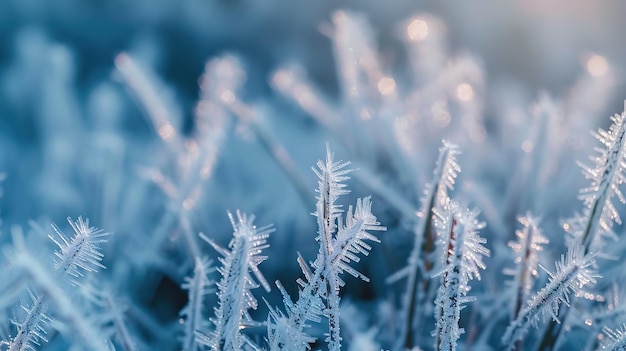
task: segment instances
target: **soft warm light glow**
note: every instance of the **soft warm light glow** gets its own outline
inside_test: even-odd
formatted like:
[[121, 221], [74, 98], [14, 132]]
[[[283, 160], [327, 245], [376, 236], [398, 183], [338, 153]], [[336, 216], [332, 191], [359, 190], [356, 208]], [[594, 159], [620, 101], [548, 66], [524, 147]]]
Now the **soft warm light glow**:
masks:
[[274, 84], [278, 87], [282, 88], [286, 88], [288, 86], [293, 83], [293, 75], [289, 72], [285, 70], [278, 70], [273, 76], [272, 80]]
[[202, 179], [208, 179], [211, 174], [211, 168], [207, 166], [204, 166], [200, 171], [200, 175]]
[[183, 207], [185, 210], [189, 210], [195, 207], [195, 202], [193, 199], [189, 198], [188, 198], [183, 201]]
[[196, 106], [196, 114], [201, 114], [205, 113], [210, 110], [211, 103], [205, 100], [200, 100]]
[[407, 28], [407, 34], [409, 39], [413, 41], [420, 41], [425, 39], [428, 35], [428, 24], [423, 20], [418, 19], [411, 21]]
[[486, 138], [487, 134], [486, 130], [485, 129], [482, 125], [477, 125], [470, 128], [470, 138], [473, 142], [480, 143], [484, 142]]
[[381, 79], [380, 79], [378, 83], [378, 89], [381, 94], [386, 96], [391, 95], [395, 92], [396, 84], [394, 79], [390, 77], [385, 77]]
[[404, 131], [412, 127], [412, 126], [415, 122], [415, 118], [411, 116], [401, 116], [397, 118], [395, 122], [396, 126], [397, 129], [400, 130]]
[[313, 97], [310, 91], [306, 85], [299, 85], [294, 88], [294, 95], [296, 99], [300, 105], [307, 105], [307, 103], [310, 103]]
[[198, 152], [199, 147], [196, 141], [192, 140], [187, 140], [185, 143], [185, 147], [189, 154], [196, 153]]
[[526, 140], [522, 142], [521, 146], [522, 150], [526, 153], [530, 153], [532, 152], [534, 148], [534, 144], [530, 141], [528, 140]]
[[457, 86], [456, 90], [456, 94], [459, 100], [464, 101], [468, 101], [472, 100], [474, 96], [474, 92], [472, 87], [470, 84], [466, 83], [462, 83]]
[[165, 140], [169, 140], [170, 139], [175, 135], [175, 131], [174, 127], [170, 124], [165, 124], [161, 126], [160, 126], [158, 130], [158, 133], [161, 138]]
[[235, 100], [235, 96], [233, 92], [229, 90], [225, 90], [221, 93], [220, 98], [224, 103], [229, 104], [233, 103]]
[[598, 55], [593, 55], [587, 60], [586, 67], [589, 74], [595, 77], [599, 77], [605, 75], [608, 70], [608, 63], [605, 57]]
[[451, 121], [451, 117], [449, 113], [446, 111], [439, 111], [433, 115], [434, 119], [434, 122], [437, 127], [443, 128], [448, 126]]
[[362, 120], [370, 120], [372, 117], [372, 115], [370, 111], [366, 108], [362, 108], [360, 112], [360, 116]]
[[438, 127], [441, 128], [447, 127], [451, 121], [451, 116], [448, 110], [446, 100], [442, 100], [437, 102], [432, 106], [431, 110], [434, 124]]

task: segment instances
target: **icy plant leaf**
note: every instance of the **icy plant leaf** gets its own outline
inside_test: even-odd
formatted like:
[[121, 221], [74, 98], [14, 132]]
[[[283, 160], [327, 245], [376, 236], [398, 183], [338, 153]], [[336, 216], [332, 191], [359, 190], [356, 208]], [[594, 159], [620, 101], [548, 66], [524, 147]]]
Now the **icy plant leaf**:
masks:
[[592, 166], [581, 165], [585, 177], [591, 180], [590, 186], [580, 190], [580, 198], [586, 207], [584, 211], [585, 223], [581, 226], [576, 225], [572, 222], [570, 230], [574, 237], [582, 243], [586, 252], [596, 252], [603, 246], [602, 237], [614, 237], [612, 230], [613, 223], [621, 224], [621, 219], [613, 202], [613, 198], [624, 204], [626, 201], [619, 187], [626, 178], [624, 171], [626, 163], [626, 156], [624, 152], [624, 142], [626, 131], [626, 111], [619, 115], [617, 114], [611, 117], [613, 123], [608, 131], [599, 129], [595, 136], [602, 144], [603, 148], [596, 148], [597, 155], [591, 158], [593, 162]]
[[436, 341], [435, 347], [439, 351], [452, 351], [456, 349], [458, 339], [464, 331], [459, 327], [460, 317], [460, 312], [466, 302], [475, 301], [475, 297], [468, 297], [467, 294], [470, 290], [469, 281], [474, 278], [480, 279], [479, 269], [486, 269], [482, 258], [489, 255], [490, 251], [482, 245], [487, 241], [478, 236], [478, 232], [485, 225], [477, 220], [478, 210], [462, 210], [455, 201], [451, 202], [445, 215], [440, 217], [438, 228], [440, 261], [444, 266], [443, 270], [437, 274], [441, 277], [441, 281], [436, 300], [435, 318], [437, 326]]
[[543, 235], [539, 225], [541, 221], [529, 212], [524, 216], [517, 219], [522, 224], [523, 228], [516, 231], [517, 240], [509, 242], [508, 246], [513, 249], [515, 257], [514, 258], [515, 268], [504, 269], [504, 273], [512, 277], [511, 283], [516, 295], [514, 305], [513, 318], [516, 318], [519, 311], [526, 300], [530, 293], [535, 279], [538, 274], [539, 252], [543, 251], [543, 246], [549, 242], [547, 238]]
[[531, 325], [536, 326], [541, 319], [548, 315], [556, 322], [560, 323], [558, 317], [559, 307], [561, 303], [569, 304], [569, 293], [580, 291], [584, 286], [594, 284], [599, 276], [593, 269], [595, 261], [593, 256], [584, 254], [584, 249], [580, 246], [570, 246], [566, 256], [562, 255], [560, 260], [555, 263], [557, 270], [553, 273], [549, 272], [549, 282], [539, 291], [530, 298], [515, 320], [510, 324], [501, 340], [501, 350], [511, 350], [514, 346], [515, 341], [522, 339]]
[[108, 241], [104, 238], [110, 234], [100, 229], [89, 226], [89, 219], [83, 220], [81, 216], [74, 222], [68, 217], [67, 219], [74, 232], [72, 237], [68, 238], [56, 225], [52, 224], [56, 236], [49, 235], [49, 238], [58, 246], [59, 250], [55, 251], [56, 259], [54, 263], [54, 268], [64, 276], [69, 278], [73, 284], [79, 285], [77, 279], [83, 276], [85, 272], [96, 272], [100, 269], [104, 269], [106, 267], [101, 263], [103, 256], [99, 245]]
[[209, 320], [204, 315], [206, 299], [207, 295], [215, 292], [212, 286], [214, 282], [209, 279], [209, 274], [215, 270], [211, 265], [213, 263], [205, 258], [197, 258], [195, 264], [193, 275], [185, 278], [182, 288], [188, 291], [189, 302], [181, 311], [180, 315], [184, 318], [184, 332], [182, 340], [183, 350], [188, 351], [197, 351], [201, 349], [200, 345], [196, 342], [195, 333], [198, 330], [204, 330], [208, 328], [210, 324]]
[[262, 250], [268, 248], [267, 239], [274, 230], [271, 226], [258, 228], [253, 225], [254, 216], [248, 216], [237, 211], [236, 218], [229, 212], [229, 216], [234, 231], [232, 239], [227, 248], [223, 248], [211, 239], [201, 233], [201, 238], [208, 242], [215, 250], [223, 256], [219, 261], [222, 265], [217, 269], [223, 278], [217, 283], [218, 306], [215, 310], [215, 316], [211, 320], [216, 328], [208, 335], [202, 331], [202, 335], [198, 338], [198, 342], [203, 345], [208, 346], [215, 351], [219, 350], [232, 351], [241, 350], [245, 340], [240, 331], [253, 322], [248, 310], [257, 308], [258, 303], [251, 290], [261, 285], [269, 292], [270, 286], [257, 266], [268, 258], [261, 255]]

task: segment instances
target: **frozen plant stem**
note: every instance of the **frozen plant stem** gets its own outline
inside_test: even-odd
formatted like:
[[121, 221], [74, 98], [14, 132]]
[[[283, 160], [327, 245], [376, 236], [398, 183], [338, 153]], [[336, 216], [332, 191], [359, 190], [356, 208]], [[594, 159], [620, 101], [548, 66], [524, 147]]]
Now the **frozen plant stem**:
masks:
[[581, 240], [586, 254], [594, 250], [593, 243], [602, 232], [610, 230], [613, 222], [622, 223], [616, 209], [611, 201], [616, 195], [621, 203], [626, 202], [619, 188], [625, 178], [624, 167], [626, 160], [624, 153], [624, 140], [626, 132], [626, 111], [619, 115], [615, 115], [611, 118], [614, 123], [608, 131], [601, 130], [594, 136], [607, 148], [601, 150], [599, 156], [595, 158], [596, 168], [583, 167], [584, 175], [593, 181], [589, 188], [581, 190], [581, 198], [587, 206], [587, 222]]
[[475, 297], [468, 297], [467, 294], [470, 290], [469, 281], [475, 277], [480, 280], [479, 269], [485, 269], [486, 267], [482, 260], [482, 256], [488, 256], [491, 252], [482, 245], [487, 241], [478, 236], [478, 231], [484, 227], [484, 223], [478, 222], [476, 218], [479, 212], [475, 210], [468, 210], [462, 211], [457, 203], [451, 202], [445, 214], [437, 214], [437, 228], [439, 232], [438, 250], [440, 255], [440, 260], [443, 270], [439, 273], [441, 280], [437, 295], [435, 314], [437, 328], [435, 349], [439, 351], [456, 351], [457, 341], [464, 330], [459, 327], [460, 319], [460, 312], [466, 302], [475, 301]]
[[[349, 193], [343, 181], [350, 178], [346, 175], [352, 171], [345, 168], [350, 162], [335, 162], [329, 146], [327, 144], [326, 162], [318, 161], [318, 169], [313, 169], [318, 177], [318, 192], [315, 215], [318, 221], [318, 235], [317, 240], [321, 243], [317, 258], [313, 265], [316, 270], [316, 275], [323, 277], [326, 284], [326, 313], [329, 323], [329, 332], [326, 340], [330, 351], [337, 351], [341, 349], [339, 306], [340, 299], [339, 294], [340, 289], [345, 283], [340, 277], [341, 273], [346, 272], [365, 281], [370, 281], [367, 277], [350, 266], [351, 261], [357, 262], [361, 259], [355, 254], [367, 255], [372, 248], [365, 240], [380, 242], [377, 238], [368, 232], [385, 230], [371, 212], [371, 201], [369, 197], [358, 199], [354, 211], [351, 205], [346, 213], [345, 224], [341, 219], [342, 206], [335, 204], [339, 196]], [[324, 274], [317, 273], [320, 269]]]
[[28, 314], [20, 321], [11, 320], [11, 323], [15, 325], [17, 329], [16, 335], [8, 341], [0, 341], [0, 346], [4, 345], [8, 346], [7, 351], [22, 351], [33, 350], [34, 345], [40, 346], [48, 341], [46, 337], [46, 326], [50, 323], [50, 319], [45, 313], [47, 307], [44, 303], [43, 299], [43, 295], [37, 295], [30, 290], [29, 293], [32, 303], [29, 308], [21, 304], [20, 308]]
[[66, 293], [58, 286], [56, 281], [51, 277], [45, 273], [46, 269], [33, 257], [28, 254], [22, 254], [17, 262], [37, 283], [49, 298], [54, 302], [57, 307], [55, 310], [63, 317], [73, 325], [77, 333], [82, 339], [84, 343], [90, 350], [97, 351], [107, 351], [104, 341], [105, 341], [101, 334], [76, 307], [74, 303]]
[[295, 163], [285, 148], [283, 147], [275, 136], [261, 124], [258, 117], [252, 108], [239, 100], [231, 91], [222, 101], [228, 109], [238, 118], [245, 123], [249, 124], [253, 129], [261, 144], [283, 170], [294, 186], [303, 203], [307, 203], [311, 193], [304, 179], [298, 170]]
[[150, 81], [146, 74], [127, 53], [123, 52], [116, 56], [114, 61], [117, 69], [121, 74], [127, 85], [136, 96], [145, 110], [148, 118], [157, 132], [160, 138], [166, 142], [168, 147], [173, 154], [177, 153], [181, 146], [180, 135], [171, 121], [172, 114], [163, 102], [162, 98], [155, 89], [154, 82]]
[[56, 225], [52, 225], [56, 235], [49, 235], [50, 239], [57, 245], [58, 250], [54, 252], [53, 268], [54, 272], [50, 273], [27, 249], [23, 234], [20, 230], [13, 230], [13, 237], [15, 252], [12, 256], [15, 265], [23, 269], [41, 288], [44, 294], [30, 293], [33, 302], [30, 308], [22, 307], [28, 314], [21, 322], [14, 322], [18, 329], [18, 335], [10, 342], [3, 341], [0, 345], [4, 344], [9, 346], [9, 350], [27, 350], [32, 349], [32, 343], [39, 345], [40, 340], [46, 342], [44, 324], [48, 324], [51, 319], [45, 314], [46, 306], [44, 293], [54, 302], [58, 309], [60, 314], [73, 324], [81, 324], [77, 328], [84, 340], [86, 345], [91, 345], [94, 351], [103, 350], [104, 343], [97, 343], [105, 339], [99, 337], [96, 328], [82, 315], [82, 311], [74, 305], [64, 288], [67, 284], [75, 286], [80, 285], [80, 280], [87, 272], [95, 272], [106, 267], [101, 262], [103, 257], [99, 245], [107, 241], [105, 237], [109, 234], [89, 225], [89, 220], [83, 220], [80, 216], [76, 222], [67, 219], [74, 232], [73, 237], [67, 237]]
[[[574, 235], [574, 240], [579, 242], [582, 246], [584, 254], [596, 254], [603, 248], [602, 236], [617, 238], [612, 229], [613, 223], [622, 224], [617, 210], [612, 201], [613, 197], [617, 197], [622, 204], [626, 203], [624, 196], [619, 188], [626, 178], [624, 170], [626, 163], [626, 156], [624, 152], [624, 140], [626, 136], [626, 111], [611, 117], [613, 123], [607, 131], [600, 129], [594, 136], [603, 144], [604, 148], [597, 148], [598, 155], [592, 158], [595, 166], [589, 167], [581, 164], [585, 178], [592, 179], [589, 187], [581, 189], [579, 198], [583, 200], [585, 206], [583, 226], [581, 227], [575, 223], [569, 223], [570, 231]], [[556, 345], [564, 323], [560, 324], [553, 320], [544, 332], [539, 345], [538, 351], [550, 351]], [[565, 321], [568, 314], [568, 308], [563, 308], [561, 314], [561, 319]]]
[[583, 248], [579, 246], [570, 246], [566, 256], [561, 256], [561, 260], [556, 262], [556, 273], [548, 273], [550, 277], [545, 287], [531, 297], [527, 305], [521, 311], [516, 319], [507, 328], [501, 340], [500, 350], [513, 350], [515, 342], [522, 339], [531, 325], [537, 326], [538, 321], [547, 314], [551, 316], [555, 323], [564, 323], [559, 318], [559, 307], [564, 302], [569, 306], [569, 293], [578, 291], [586, 285], [595, 284], [595, 279], [599, 276], [591, 269], [595, 262], [592, 256], [584, 254]]
[[514, 250], [516, 267], [515, 269], [506, 269], [504, 273], [513, 277], [512, 283], [515, 296], [513, 306], [512, 321], [516, 318], [527, 299], [532, 288], [534, 280], [537, 275], [538, 261], [538, 253], [544, 249], [541, 245], [547, 244], [548, 240], [541, 232], [539, 225], [540, 220], [534, 217], [529, 212], [524, 216], [517, 220], [523, 225], [523, 229], [516, 231], [517, 241], [510, 241], [509, 246]]
[[[453, 317], [455, 316], [444, 316], [444, 308], [443, 303], [445, 303], [447, 299], [457, 299], [453, 294], [446, 294], [445, 288], [454, 289], [458, 295], [458, 279], [448, 282], [448, 273], [444, 271], [441, 276], [440, 288], [438, 292], [438, 295], [435, 301], [436, 305], [435, 310], [435, 319], [437, 330], [435, 337], [435, 349], [439, 351], [443, 343], [442, 338], [445, 318]], [[442, 248], [446, 248], [443, 251], [443, 261], [447, 266], [447, 262], [451, 261], [451, 257], [454, 252], [453, 248], [455, 236], [454, 238], [456, 221], [454, 217], [456, 208], [453, 210], [449, 210], [442, 219], [442, 225], [444, 232], [440, 240], [440, 244]], [[458, 320], [460, 319], [460, 315], [456, 317], [456, 327], [458, 330]], [[456, 273], [458, 276], [458, 271]]]
[[[433, 209], [436, 207], [445, 212], [450, 200], [447, 191], [453, 189], [455, 181], [460, 169], [455, 157], [460, 153], [457, 145], [444, 141], [440, 149], [438, 158], [431, 183], [427, 185], [422, 200], [422, 208], [420, 212], [420, 219], [414, 230], [414, 245], [406, 267], [390, 278], [390, 280], [398, 279], [405, 275], [408, 277], [405, 295], [403, 323], [401, 325], [400, 339], [406, 348], [416, 347], [414, 337], [415, 331], [414, 326], [421, 312], [418, 308], [423, 305], [430, 283], [429, 277], [432, 266], [429, 256], [433, 251], [436, 239], [436, 235], [433, 225]], [[420, 280], [420, 276], [425, 279]]]
[[209, 260], [205, 258], [196, 258], [193, 276], [185, 278], [182, 288], [188, 291], [188, 303], [183, 309], [180, 314], [185, 319], [182, 343], [184, 351], [196, 351], [201, 350], [201, 346], [197, 342], [195, 335], [196, 330], [203, 330], [209, 327], [209, 320], [204, 317], [203, 313], [205, 309], [205, 300], [207, 295], [213, 292], [212, 286], [214, 282], [209, 279], [209, 274], [214, 271]]
[[287, 350], [288, 351], [302, 351], [311, 349], [309, 345], [316, 340], [304, 332], [308, 321], [319, 323], [324, 312], [325, 306], [321, 296], [321, 290], [326, 284], [322, 277], [323, 269], [316, 269], [315, 273], [312, 273], [303, 258], [299, 254], [298, 262], [305, 276], [306, 281], [299, 279], [297, 281], [300, 287], [298, 300], [294, 303], [280, 282], [276, 281], [277, 286], [283, 296], [283, 300], [288, 316], [284, 316], [280, 311], [270, 308], [268, 328], [268, 337], [271, 351]]
[[329, 327], [329, 334], [327, 340], [329, 346], [329, 350], [340, 350], [341, 346], [341, 342], [339, 320], [339, 288], [338, 283], [332, 268], [331, 256], [333, 249], [333, 238], [336, 228], [336, 222], [341, 212], [340, 208], [335, 204], [336, 199], [342, 195], [348, 193], [341, 182], [349, 178], [345, 175], [351, 171], [342, 169], [350, 163], [334, 163], [330, 149], [327, 144], [327, 155], [325, 165], [320, 162], [317, 164], [321, 172], [315, 171], [319, 179], [318, 200], [316, 207], [316, 215], [318, 220], [320, 248], [320, 257], [323, 262], [325, 276], [325, 280], [329, 283], [327, 294], [327, 312]]
[[218, 259], [222, 265], [218, 270], [222, 277], [218, 285], [218, 306], [215, 310], [215, 317], [211, 320], [215, 326], [215, 330], [208, 335], [201, 333], [197, 335], [199, 344], [210, 347], [212, 351], [237, 351], [241, 349], [245, 339], [241, 333], [242, 329], [250, 325], [253, 321], [248, 312], [249, 308], [256, 309], [258, 305], [256, 298], [252, 295], [251, 290], [259, 286], [251, 276], [251, 272], [268, 293], [270, 286], [258, 268], [259, 264], [266, 260], [267, 256], [260, 256], [262, 250], [269, 247], [266, 241], [270, 233], [274, 231], [270, 226], [259, 228], [253, 225], [254, 216], [247, 216], [237, 211], [236, 218], [229, 212], [229, 217], [234, 230], [233, 237], [227, 249], [220, 246], [211, 239], [200, 233], [201, 238], [206, 241], [219, 253], [224, 257]]
[[99, 250], [98, 244], [106, 241], [102, 238], [109, 234], [89, 226], [89, 221], [84, 221], [80, 217], [76, 223], [67, 218], [76, 234], [69, 240], [58, 228], [54, 227], [58, 237], [52, 239], [59, 248], [59, 251], [55, 251], [56, 259], [54, 265], [55, 269], [59, 272], [59, 276], [49, 274], [48, 270], [27, 249], [23, 237], [17, 233], [13, 236], [16, 253], [13, 258], [13, 262], [32, 278], [45, 294], [54, 304], [59, 315], [72, 325], [88, 349], [95, 351], [107, 351], [105, 344], [105, 339], [102, 334], [75, 304], [67, 293], [60, 286], [64, 279], [68, 279], [74, 285], [80, 284], [76, 279], [83, 276], [85, 272], [94, 272], [105, 266], [100, 263], [102, 259], [102, 254]]
[[117, 339], [121, 345], [123, 350], [128, 351], [138, 351], [137, 345], [133, 339], [131, 333], [128, 329], [124, 320], [124, 316], [125, 308], [122, 308], [118, 302], [108, 293], [104, 293], [103, 300], [105, 305], [109, 311], [112, 311], [113, 315], [112, 319], [115, 330], [115, 334], [117, 337]]
[[317, 169], [313, 169], [318, 178], [316, 211], [312, 214], [317, 217], [319, 250], [317, 257], [313, 264], [313, 273], [302, 258], [297, 258], [306, 280], [298, 279], [298, 283], [301, 287], [298, 301], [294, 304], [280, 283], [277, 284], [282, 294], [287, 313], [286, 317], [271, 309], [270, 313], [271, 321], [268, 327], [271, 350], [302, 350], [310, 348], [307, 344], [315, 340], [304, 333], [307, 321], [319, 322], [323, 313], [328, 319], [328, 332], [326, 340], [329, 350], [336, 351], [341, 349], [339, 306], [339, 290], [346, 284], [340, 276], [345, 272], [368, 283], [369, 278], [352, 267], [349, 263], [361, 261], [358, 254], [367, 256], [371, 248], [368, 242], [379, 242], [378, 238], [369, 232], [386, 230], [377, 220], [371, 211], [371, 197], [357, 199], [356, 206], [349, 206], [343, 219], [341, 205], [336, 204], [337, 199], [342, 195], [349, 193], [344, 182], [352, 170], [345, 168], [350, 162], [334, 161], [332, 152], [327, 144], [326, 160], [317, 162]]

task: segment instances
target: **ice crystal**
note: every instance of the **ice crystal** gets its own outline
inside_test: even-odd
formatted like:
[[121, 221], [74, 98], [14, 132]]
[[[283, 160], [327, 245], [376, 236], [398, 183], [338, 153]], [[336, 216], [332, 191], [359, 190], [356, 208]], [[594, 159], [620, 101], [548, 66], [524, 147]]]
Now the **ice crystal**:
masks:
[[621, 225], [621, 219], [613, 202], [614, 197], [624, 205], [626, 201], [619, 187], [626, 178], [624, 171], [626, 156], [624, 152], [626, 128], [626, 112], [610, 117], [613, 123], [608, 130], [599, 129], [594, 135], [604, 147], [596, 149], [597, 155], [591, 158], [594, 164], [590, 167], [581, 164], [584, 176], [592, 181], [590, 186], [580, 190], [580, 198], [586, 207], [583, 213], [586, 219], [582, 227], [573, 222], [571, 230], [574, 236], [583, 243], [586, 252], [593, 252], [599, 250], [603, 245], [602, 238], [607, 236], [615, 238], [612, 228], [614, 222]]
[[454, 201], [447, 206], [446, 214], [438, 214], [437, 227], [439, 240], [438, 247], [442, 269], [437, 275], [441, 277], [441, 281], [435, 302], [437, 306], [435, 313], [435, 317], [437, 329], [435, 343], [435, 349], [449, 351], [456, 349], [457, 341], [464, 330], [459, 327], [460, 319], [460, 312], [465, 303], [474, 301], [475, 297], [466, 296], [470, 289], [469, 281], [475, 278], [480, 279], [479, 269], [486, 269], [482, 256], [488, 256], [491, 252], [482, 245], [487, 241], [478, 236], [478, 231], [484, 228], [484, 223], [477, 221], [478, 210], [464, 210]]
[[208, 335], [201, 335], [198, 339], [199, 343], [209, 347], [213, 350], [224, 350], [228, 351], [241, 350], [245, 340], [241, 333], [241, 330], [252, 325], [253, 321], [248, 310], [257, 308], [258, 303], [251, 290], [261, 285], [266, 291], [270, 292], [270, 286], [257, 266], [268, 258], [260, 255], [263, 249], [268, 248], [267, 239], [274, 230], [271, 226], [267, 226], [259, 228], [253, 225], [254, 217], [236, 211], [236, 218], [229, 212], [229, 216], [233, 229], [233, 236], [227, 248], [223, 248], [213, 240], [201, 234], [202, 239], [206, 241], [219, 253], [223, 256], [219, 259], [221, 266], [217, 269], [223, 278], [217, 283], [218, 291], [218, 305], [215, 309], [215, 316], [211, 320], [214, 325], [214, 330]]
[[511, 283], [516, 295], [516, 301], [512, 317], [515, 318], [530, 294], [535, 280], [538, 275], [539, 254], [543, 251], [543, 246], [549, 242], [542, 232], [539, 226], [541, 220], [528, 213], [525, 216], [517, 218], [524, 228], [516, 231], [517, 241], [512, 241], [508, 244], [513, 250], [515, 255], [514, 260], [516, 267], [515, 269], [505, 269], [504, 273], [512, 277]]
[[530, 298], [517, 317], [509, 326], [502, 338], [501, 349], [514, 349], [514, 342], [521, 339], [531, 325], [537, 327], [538, 323], [548, 315], [556, 322], [560, 323], [558, 316], [559, 308], [562, 303], [569, 305], [570, 301], [569, 297], [570, 293], [580, 291], [584, 286], [594, 284], [599, 276], [593, 269], [595, 260], [592, 256], [584, 254], [584, 249], [580, 246], [570, 246], [566, 255], [562, 255], [560, 260], [555, 263], [557, 270], [553, 273], [546, 271], [549, 275], [549, 282], [540, 290]]

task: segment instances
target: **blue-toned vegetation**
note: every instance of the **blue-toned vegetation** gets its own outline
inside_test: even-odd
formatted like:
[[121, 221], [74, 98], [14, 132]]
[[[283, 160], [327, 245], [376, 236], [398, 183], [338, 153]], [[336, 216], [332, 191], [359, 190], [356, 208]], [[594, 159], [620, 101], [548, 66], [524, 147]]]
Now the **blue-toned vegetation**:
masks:
[[[491, 77], [491, 68], [476, 56], [449, 46], [445, 28], [457, 28], [432, 14], [394, 17], [393, 30], [374, 11], [336, 10], [309, 14], [294, 10], [293, 19], [268, 5], [190, 1], [132, 2], [125, 13], [116, 0], [95, 5], [62, 3], [63, 12], [37, 12], [35, 0], [0, 4], [0, 71], [0, 351], [115, 350], [236, 350], [396, 350], [623, 350], [626, 344], [626, 312], [623, 289], [626, 242], [621, 219], [626, 208], [622, 185], [626, 179], [626, 112], [604, 116], [619, 99], [622, 66], [597, 53], [584, 54], [579, 77], [545, 91]], [[301, 39], [297, 29], [319, 28], [319, 37]], [[259, 32], [258, 40], [241, 34]]]

